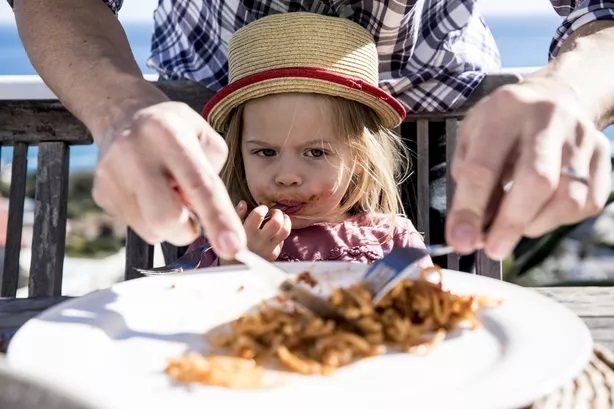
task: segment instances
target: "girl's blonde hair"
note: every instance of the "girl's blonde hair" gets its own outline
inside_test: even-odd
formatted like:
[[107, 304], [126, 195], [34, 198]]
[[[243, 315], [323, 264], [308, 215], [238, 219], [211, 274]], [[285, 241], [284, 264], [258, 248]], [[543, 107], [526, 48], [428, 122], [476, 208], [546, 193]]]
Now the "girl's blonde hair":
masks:
[[[379, 118], [372, 109], [360, 103], [343, 98], [322, 95], [329, 103], [337, 132], [345, 140], [358, 166], [362, 167], [363, 171], [354, 175], [341, 203], [339, 214], [366, 212], [384, 213], [391, 216], [391, 224], [394, 226], [397, 215], [405, 215], [398, 186], [409, 176], [409, 156], [407, 148], [398, 134], [383, 127]], [[257, 206], [248, 189], [241, 153], [241, 145], [243, 106], [239, 106], [231, 115], [228, 130], [225, 137], [229, 150], [228, 159], [221, 172], [221, 177], [229, 192], [230, 197], [235, 204], [244, 199], [251, 206]]]

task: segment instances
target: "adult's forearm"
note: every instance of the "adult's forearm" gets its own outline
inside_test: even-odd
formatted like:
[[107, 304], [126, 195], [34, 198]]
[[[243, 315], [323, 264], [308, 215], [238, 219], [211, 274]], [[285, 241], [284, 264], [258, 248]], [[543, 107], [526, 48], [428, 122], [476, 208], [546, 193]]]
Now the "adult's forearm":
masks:
[[143, 107], [166, 100], [166, 96], [154, 86], [145, 81], [132, 53], [123, 28], [108, 7], [100, 0], [15, 0], [14, 9], [21, 39], [33, 65], [43, 79], [70, 111], [88, 127], [98, 142], [110, 124], [121, 121], [122, 116]]
[[558, 56], [545, 67], [532, 76], [532, 78], [551, 78], [570, 88], [579, 100], [579, 104], [587, 113], [599, 128], [601, 129], [614, 122], [614, 51], [614, 21], [595, 21], [580, 28], [565, 41]]

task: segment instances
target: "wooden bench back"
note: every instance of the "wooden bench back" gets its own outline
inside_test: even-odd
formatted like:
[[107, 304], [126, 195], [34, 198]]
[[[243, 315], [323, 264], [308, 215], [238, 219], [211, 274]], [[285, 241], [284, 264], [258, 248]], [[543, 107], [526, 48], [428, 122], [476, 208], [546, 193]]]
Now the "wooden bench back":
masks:
[[29, 296], [59, 295], [61, 291], [63, 264], [64, 260], [67, 212], [69, 149], [71, 145], [91, 144], [92, 140], [84, 127], [69, 114], [58, 101], [0, 101], [0, 147], [13, 146], [7, 232], [3, 273], [0, 282], [0, 297], [14, 297], [17, 289], [19, 276], [19, 257], [21, 248], [28, 151], [31, 146], [38, 146], [37, 175], [35, 185], [35, 202], [31, 260], [29, 282]]
[[[4, 269], [0, 282], [0, 297], [14, 297], [18, 286], [19, 270], [19, 256], [21, 247], [28, 150], [30, 146], [39, 146], [36, 182], [34, 225], [29, 283], [29, 297], [61, 295], [62, 274], [65, 246], [69, 167], [69, 152], [71, 145], [93, 144], [92, 139], [84, 126], [57, 101], [49, 100], [34, 100], [16, 101], [0, 100], [0, 146], [14, 146], [12, 165], [9, 214]], [[428, 244], [431, 236], [429, 214], [429, 151], [434, 138], [439, 137], [430, 131], [434, 122], [445, 122], [446, 155], [448, 164], [456, 144], [459, 123], [466, 111], [480, 99], [499, 86], [519, 81], [519, 76], [514, 74], [487, 75], [479, 88], [465, 104], [456, 111], [448, 113], [408, 114], [407, 122], [415, 121], [417, 129], [416, 147], [417, 159], [415, 166], [417, 177], [416, 195], [413, 199], [405, 195], [408, 200], [416, 200], [417, 216], [414, 221], [419, 231], [424, 232]], [[199, 112], [213, 93], [198, 84], [185, 81], [160, 81], [156, 83], [171, 99], [184, 102]], [[153, 248], [128, 228], [126, 243], [126, 280], [139, 277], [134, 267], [151, 267], [153, 263]], [[501, 263], [490, 260], [482, 252], [478, 252], [475, 273], [501, 279]], [[166, 261], [170, 262], [180, 256], [181, 250], [164, 243], [163, 249]], [[447, 262], [447, 268], [458, 269], [458, 255], [449, 255]], [[447, 174], [447, 201], [452, 196], [454, 185]]]

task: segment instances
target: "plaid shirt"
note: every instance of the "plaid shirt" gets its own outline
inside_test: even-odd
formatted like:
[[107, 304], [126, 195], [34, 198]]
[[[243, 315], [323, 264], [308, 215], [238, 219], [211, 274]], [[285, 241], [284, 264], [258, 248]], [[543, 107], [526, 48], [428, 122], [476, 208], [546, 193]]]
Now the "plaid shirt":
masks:
[[[409, 112], [425, 111], [448, 111], [463, 103], [481, 81], [486, 72], [496, 70], [501, 66], [498, 50], [491, 34], [477, 10], [477, 0], [364, 0], [360, 1], [328, 0], [161, 0], [155, 14], [155, 27], [152, 43], [152, 54], [147, 64], [161, 73], [162, 78], [195, 80], [211, 89], [218, 90], [228, 83], [227, 51], [229, 41], [234, 32], [250, 22], [274, 13], [305, 11], [346, 18], [361, 24], [373, 34], [379, 53], [380, 86], [400, 100]], [[550, 49], [550, 58], [554, 57], [570, 34], [589, 21], [614, 18], [614, 2], [594, 0], [550, 0], [557, 13], [566, 17], [554, 36]], [[104, 0], [116, 14], [124, 0]]]

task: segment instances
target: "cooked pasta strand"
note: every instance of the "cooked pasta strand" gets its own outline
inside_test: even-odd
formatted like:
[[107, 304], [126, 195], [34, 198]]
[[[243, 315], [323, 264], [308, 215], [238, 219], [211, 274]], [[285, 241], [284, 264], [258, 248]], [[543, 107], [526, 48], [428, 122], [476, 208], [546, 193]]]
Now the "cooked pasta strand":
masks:
[[[253, 362], [277, 361], [290, 370], [307, 375], [332, 373], [334, 369], [351, 363], [363, 358], [384, 353], [388, 346], [415, 353], [427, 353], [446, 337], [447, 333], [467, 321], [472, 329], [480, 326], [476, 314], [482, 308], [499, 305], [500, 301], [484, 296], [468, 296], [458, 295], [443, 290], [442, 284], [443, 277], [438, 266], [423, 269], [418, 279], [401, 281], [377, 306], [373, 304], [371, 294], [363, 283], [344, 288], [334, 288], [329, 300], [333, 306], [350, 318], [358, 320], [366, 333], [361, 334], [353, 333], [351, 329], [332, 321], [313, 316], [309, 311], [297, 308], [282, 308], [264, 302], [254, 314], [242, 316], [231, 323], [231, 334], [215, 344], [221, 352], [246, 361], [244, 365], [225, 361], [209, 363], [202, 356], [190, 355], [170, 361], [166, 371], [174, 380], [181, 382], [199, 382], [230, 387], [242, 387], [255, 377]], [[237, 382], [232, 382], [225, 374], [230, 370], [237, 371]], [[432, 282], [426, 279], [430, 272], [438, 273], [438, 281]], [[204, 366], [209, 372], [203, 376]], [[221, 375], [210, 374], [221, 370]]]

